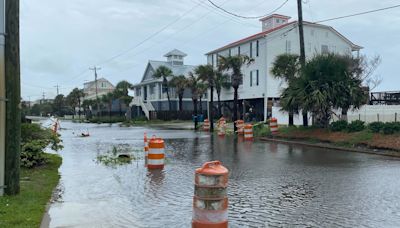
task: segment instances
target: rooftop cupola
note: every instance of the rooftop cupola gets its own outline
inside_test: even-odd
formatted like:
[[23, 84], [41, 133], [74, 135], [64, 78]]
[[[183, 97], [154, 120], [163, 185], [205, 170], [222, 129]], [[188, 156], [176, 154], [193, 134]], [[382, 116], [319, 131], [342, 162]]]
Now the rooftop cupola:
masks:
[[167, 61], [171, 63], [173, 65], [183, 65], [184, 63], [184, 57], [185, 57], [188, 55], [183, 52], [176, 49], [173, 50], [164, 55], [164, 57], [167, 57]]
[[262, 23], [262, 31], [267, 31], [273, 29], [289, 22], [290, 17], [283, 15], [277, 14], [273, 14], [271, 15], [260, 19], [260, 20]]

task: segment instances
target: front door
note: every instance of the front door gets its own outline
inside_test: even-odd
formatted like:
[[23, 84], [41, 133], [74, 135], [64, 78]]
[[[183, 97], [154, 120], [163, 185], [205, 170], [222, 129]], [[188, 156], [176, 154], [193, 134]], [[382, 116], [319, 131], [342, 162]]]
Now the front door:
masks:
[[143, 97], [145, 102], [147, 99], [147, 86], [145, 86], [144, 89], [144, 96]]

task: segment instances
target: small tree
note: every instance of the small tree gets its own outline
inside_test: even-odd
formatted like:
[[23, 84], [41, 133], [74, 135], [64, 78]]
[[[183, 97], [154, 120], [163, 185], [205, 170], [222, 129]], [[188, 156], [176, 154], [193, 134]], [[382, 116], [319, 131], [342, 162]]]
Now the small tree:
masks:
[[[222, 56], [219, 56], [219, 63], [218, 68], [222, 71], [226, 70], [227, 71], [231, 71], [231, 85], [234, 90], [234, 95], [233, 120], [235, 123], [238, 119], [238, 91], [239, 85], [241, 85], [243, 80], [242, 67], [242, 66], [251, 64], [254, 60], [251, 58], [245, 55], [239, 55], [237, 56], [230, 56], [226, 57]], [[235, 124], [234, 127], [234, 131], [237, 132], [237, 128]]]
[[84, 98], [84, 94], [83, 90], [77, 89], [79, 88], [74, 88], [69, 94], [66, 99], [67, 99], [67, 103], [70, 105], [73, 110], [74, 114], [76, 113], [76, 109], [78, 106], [78, 114], [80, 120], [81, 112], [81, 103], [83, 96]]
[[194, 73], [189, 73], [188, 84], [188, 86], [191, 90], [192, 96], [193, 108], [194, 122], [195, 129], [197, 129], [198, 125], [198, 119], [197, 117], [198, 113], [197, 108], [197, 104], [199, 97], [199, 93], [201, 89], [200, 87], [202, 86], [199, 78], [194, 75], [192, 74]]
[[188, 83], [186, 78], [184, 75], [180, 75], [176, 77], [173, 77], [171, 81], [169, 82], [170, 86], [175, 88], [175, 91], [179, 99], [179, 111], [183, 111], [183, 97], [186, 86], [187, 88]]
[[229, 89], [231, 85], [230, 86], [229, 79], [229, 75], [221, 72], [222, 71], [218, 71], [216, 72], [215, 83], [215, 87], [217, 94], [218, 112], [218, 116], [221, 117], [222, 115], [221, 94], [223, 88]]
[[203, 94], [207, 91], [207, 87], [210, 89], [210, 100], [208, 109], [209, 111], [210, 131], [212, 132], [214, 128], [213, 122], [214, 116], [213, 104], [215, 83], [216, 73], [214, 70], [212, 65], [198, 65], [200, 66], [196, 67], [194, 71], [196, 75], [208, 85], [205, 89], [204, 93], [200, 94], [200, 111], [202, 114], [202, 98]]
[[112, 107], [112, 103], [115, 97], [115, 94], [111, 92], [110, 92], [106, 94], [101, 97], [101, 102], [105, 104], [108, 108], [109, 120], [111, 124]]
[[169, 110], [171, 111], [171, 104], [169, 92], [169, 88], [168, 77], [173, 77], [173, 75], [172, 70], [165, 66], [161, 66], [157, 68], [156, 71], [153, 76], [156, 78], [162, 78], [163, 80], [162, 84], [163, 88], [163, 91], [166, 91], [167, 95], [168, 102], [169, 106]]
[[129, 105], [133, 98], [130, 96], [129, 95], [129, 90], [132, 86], [132, 84], [127, 81], [123, 80], [123, 81], [118, 82], [115, 89], [113, 93], [114, 94], [114, 98], [118, 99], [119, 103], [119, 109], [120, 117], [122, 114], [122, 110], [121, 103], [125, 104], [126, 107], [129, 107]]
[[[301, 67], [300, 60], [300, 56], [293, 54], [283, 54], [277, 56], [274, 62], [272, 67], [271, 72], [275, 77], [280, 79], [284, 82], [290, 87], [294, 82], [299, 75]], [[281, 94], [281, 102], [283, 99], [282, 105], [282, 109], [289, 113], [289, 126], [294, 125], [294, 113], [299, 111], [299, 102], [293, 97], [286, 99], [292, 89], [284, 89]], [[309, 125], [305, 122], [303, 122], [303, 125]]]

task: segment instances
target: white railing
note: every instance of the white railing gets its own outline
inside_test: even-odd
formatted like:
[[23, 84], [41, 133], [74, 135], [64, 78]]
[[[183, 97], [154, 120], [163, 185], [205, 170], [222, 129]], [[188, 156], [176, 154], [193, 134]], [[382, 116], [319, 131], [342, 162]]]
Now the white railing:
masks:
[[149, 119], [150, 119], [150, 111], [154, 111], [155, 110], [153, 106], [150, 102], [145, 103], [141, 97], [134, 97], [131, 102], [130, 105], [130, 106], [134, 105], [136, 106], [140, 106], [145, 114], [146, 118]]

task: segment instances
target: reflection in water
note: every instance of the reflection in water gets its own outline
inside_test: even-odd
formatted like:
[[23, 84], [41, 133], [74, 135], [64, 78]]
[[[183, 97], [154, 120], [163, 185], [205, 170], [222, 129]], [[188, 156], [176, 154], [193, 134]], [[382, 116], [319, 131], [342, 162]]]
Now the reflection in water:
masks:
[[[63, 163], [60, 169], [63, 190], [62, 202], [56, 202], [50, 207], [51, 227], [189, 227], [191, 222], [194, 169], [211, 160], [221, 160], [230, 171], [228, 194], [229, 198], [229, 227], [400, 227], [400, 181], [398, 177], [400, 170], [400, 159], [272, 143], [243, 141], [241, 137], [228, 135], [223, 138], [205, 132], [177, 131], [135, 127], [131, 128], [121, 128], [117, 126], [97, 125], [79, 125], [66, 122], [62, 126], [68, 129], [61, 132], [65, 147], [61, 152]], [[165, 139], [167, 161], [165, 169], [148, 171], [143, 165], [143, 159], [137, 159], [130, 164], [111, 168], [95, 163], [96, 153], [101, 153], [116, 145], [123, 145], [130, 148], [143, 148], [143, 134], [146, 130], [149, 136], [154, 134]], [[74, 137], [72, 131], [88, 127], [92, 136], [87, 138]], [[143, 151], [138, 154], [138, 158], [143, 158]]]

